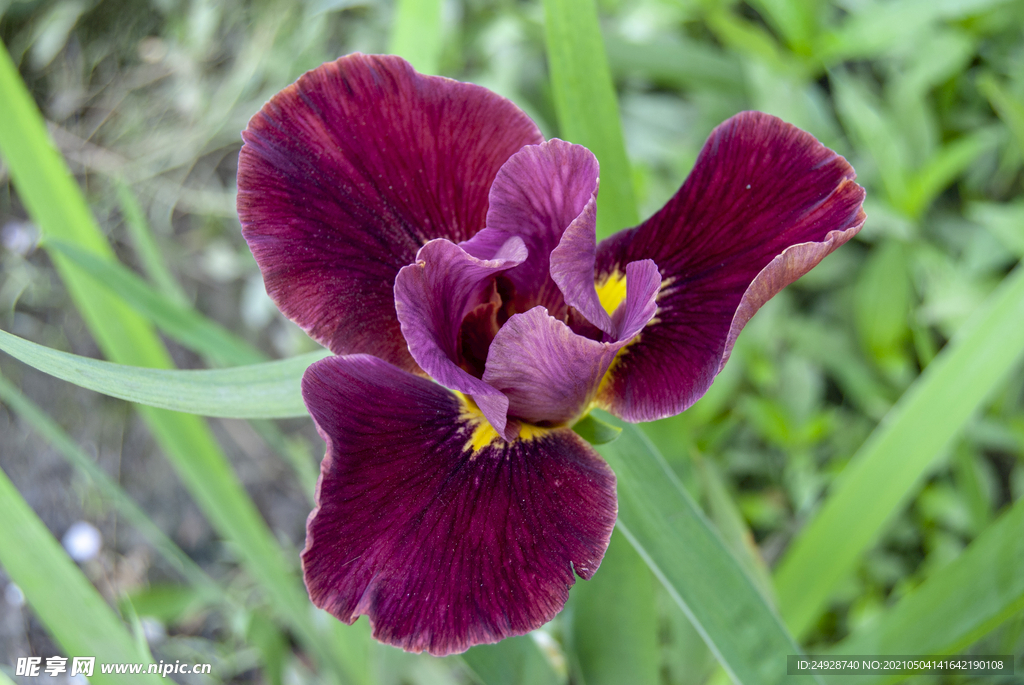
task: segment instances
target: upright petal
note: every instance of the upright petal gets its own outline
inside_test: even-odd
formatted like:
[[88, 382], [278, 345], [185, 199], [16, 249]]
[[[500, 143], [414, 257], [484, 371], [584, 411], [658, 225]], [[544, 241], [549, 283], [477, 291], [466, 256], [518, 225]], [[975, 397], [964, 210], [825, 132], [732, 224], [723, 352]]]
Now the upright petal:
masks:
[[632, 421], [647, 421], [678, 413], [701, 397], [724, 364], [743, 325], [764, 302], [858, 232], [865, 218], [861, 207], [865, 191], [853, 181], [856, 175], [846, 160], [804, 132], [772, 116], [748, 111], [726, 121], [711, 134], [686, 182], [664, 208], [640, 226], [601, 242], [597, 254], [597, 281], [619, 277], [628, 263], [645, 258], [653, 259], [666, 279], [657, 300], [658, 314], [635, 343], [621, 353], [598, 399], [616, 414]]
[[517, 237], [511, 237], [489, 259], [477, 259], [455, 244], [443, 239], [432, 240], [419, 251], [415, 263], [403, 268], [397, 276], [394, 289], [394, 299], [401, 330], [413, 358], [424, 371], [444, 386], [471, 396], [497, 431], [510, 439], [518, 432], [520, 426], [506, 424], [508, 399], [498, 390], [467, 372], [460, 364], [462, 323], [469, 313], [486, 302], [491, 293], [494, 277], [522, 263], [527, 256], [523, 241]]
[[523, 147], [504, 164], [496, 176], [490, 192], [490, 203], [487, 215], [487, 229], [463, 247], [475, 255], [479, 243], [501, 242], [509, 236], [519, 236], [525, 242], [529, 255], [526, 261], [507, 275], [515, 288], [514, 311], [524, 312], [536, 305], [545, 306], [555, 316], [562, 317], [566, 311], [562, 295], [550, 276], [549, 256], [558, 244], [564, 231], [574, 222], [588, 222], [592, 231], [595, 219], [594, 204], [598, 189], [598, 164], [595, 156], [584, 147], [553, 139], [538, 145]]
[[532, 439], [473, 447], [475, 426], [456, 396], [435, 384], [367, 355], [328, 358], [311, 366], [303, 380], [303, 395], [327, 447], [317, 492], [317, 506], [307, 522], [307, 544], [302, 556], [305, 579], [312, 601], [348, 624], [368, 614], [376, 639], [408, 650], [443, 655], [527, 632], [550, 620], [562, 608], [576, 575], [588, 580], [598, 567], [608, 543], [616, 515], [614, 474], [588, 445], [568, 429], [552, 430]]
[[416, 73], [401, 57], [352, 54], [311, 71], [270, 100], [249, 122], [239, 160], [238, 209], [244, 234], [263, 273], [268, 292], [287, 316], [336, 353], [368, 352], [410, 369], [416, 368], [402, 341], [394, 312], [392, 287], [398, 270], [412, 262], [419, 247], [434, 237], [465, 241], [484, 226], [491, 183], [502, 164], [520, 148], [543, 140], [534, 123], [510, 102], [479, 86]]

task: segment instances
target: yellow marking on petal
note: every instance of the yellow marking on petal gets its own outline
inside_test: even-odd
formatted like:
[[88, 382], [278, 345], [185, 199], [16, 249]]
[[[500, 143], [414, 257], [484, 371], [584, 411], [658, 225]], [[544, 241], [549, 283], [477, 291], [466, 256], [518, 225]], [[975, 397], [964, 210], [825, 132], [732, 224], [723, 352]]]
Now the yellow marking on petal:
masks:
[[600, 303], [608, 314], [612, 315], [625, 298], [627, 290], [626, 275], [616, 270], [606, 277], [600, 282], [596, 284], [596, 288]]
[[[474, 454], [493, 444], [506, 442], [490, 423], [474, 401], [469, 397], [457, 391], [452, 391], [459, 399], [462, 406], [459, 418], [468, 425], [471, 431], [469, 439], [465, 444], [463, 451], [472, 451]], [[554, 430], [523, 422], [516, 440], [531, 441], [545, 436]]]

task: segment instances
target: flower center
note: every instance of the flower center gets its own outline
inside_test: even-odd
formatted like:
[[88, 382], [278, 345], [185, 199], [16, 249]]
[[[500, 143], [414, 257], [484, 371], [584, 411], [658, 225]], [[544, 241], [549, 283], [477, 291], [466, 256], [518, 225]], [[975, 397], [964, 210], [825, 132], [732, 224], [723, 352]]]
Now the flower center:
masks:
[[515, 289], [511, 282], [502, 275], [493, 279], [488, 287], [484, 291], [480, 303], [467, 314], [460, 325], [459, 335], [458, 362], [461, 368], [477, 378], [482, 378], [490, 345], [498, 331], [514, 312], [512, 304]]

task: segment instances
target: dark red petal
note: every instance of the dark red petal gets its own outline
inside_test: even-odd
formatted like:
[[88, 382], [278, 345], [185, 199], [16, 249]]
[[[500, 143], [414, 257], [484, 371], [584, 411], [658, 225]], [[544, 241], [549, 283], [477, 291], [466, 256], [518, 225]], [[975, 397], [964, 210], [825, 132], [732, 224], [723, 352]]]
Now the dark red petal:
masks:
[[326, 358], [310, 367], [303, 380], [303, 395], [327, 447], [317, 494], [318, 505], [307, 523], [307, 544], [302, 556], [305, 579], [312, 601], [348, 624], [368, 614], [376, 639], [408, 650], [443, 655], [531, 631], [551, 619], [563, 606], [575, 575], [590, 579], [604, 555], [616, 517], [615, 475], [585, 442], [566, 428], [529, 440], [494, 443], [475, 452], [469, 444], [475, 424], [464, 416], [465, 407], [451, 392], [369, 355]]
[[524, 312], [537, 305], [545, 306], [552, 315], [561, 318], [565, 312], [565, 304], [561, 293], [549, 274], [549, 256], [558, 244], [564, 231], [574, 222], [589, 223], [590, 232], [594, 230], [594, 202], [598, 189], [599, 168], [596, 157], [584, 147], [553, 139], [538, 145], [525, 147], [509, 158], [496, 175], [490, 194], [490, 204], [487, 216], [487, 230], [463, 247], [475, 255], [478, 243], [501, 242], [509, 236], [520, 236], [525, 242], [529, 255], [524, 263], [506, 275], [515, 288], [514, 311]]
[[484, 88], [439, 77], [418, 75], [401, 57], [352, 54], [311, 71], [270, 100], [249, 122], [239, 160], [238, 209], [244, 234], [263, 273], [268, 292], [287, 316], [336, 353], [369, 352], [409, 369], [415, 368], [401, 337], [393, 305], [393, 284], [398, 270], [412, 262], [419, 247], [434, 237], [465, 241], [484, 226], [491, 183], [502, 164], [522, 146], [543, 141], [537, 127], [515, 105]]
[[517, 423], [507, 421], [508, 399], [499, 391], [469, 373], [459, 366], [460, 329], [466, 316], [491, 296], [494, 277], [522, 263], [528, 255], [520, 237], [510, 237], [494, 254], [485, 259], [474, 257], [455, 244], [443, 239], [430, 240], [417, 254], [416, 263], [404, 267], [397, 276], [394, 288], [395, 305], [402, 332], [410, 353], [418, 365], [435, 380], [446, 387], [471, 396], [497, 431], [510, 439], [520, 431]]
[[706, 143], [689, 178], [662, 210], [638, 227], [604, 240], [598, 248], [597, 268], [598, 282], [638, 259], [653, 258], [666, 280], [657, 299], [658, 310], [654, 321], [644, 329], [637, 341], [620, 354], [598, 399], [612, 411], [630, 421], [647, 421], [678, 413], [701, 397], [725, 362], [743, 325], [763, 303], [857, 233], [866, 217], [861, 208], [865, 190], [853, 182], [856, 173], [844, 159], [806, 133], [770, 115], [745, 111], [717, 127]]

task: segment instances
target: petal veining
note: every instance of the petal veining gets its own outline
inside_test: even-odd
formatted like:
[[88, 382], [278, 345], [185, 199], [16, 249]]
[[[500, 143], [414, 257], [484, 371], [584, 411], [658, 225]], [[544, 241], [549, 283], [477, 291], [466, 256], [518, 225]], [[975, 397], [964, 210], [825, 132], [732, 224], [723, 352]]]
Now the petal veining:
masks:
[[576, 575], [590, 579], [604, 555], [616, 517], [614, 474], [586, 442], [567, 429], [552, 430], [532, 439], [493, 443], [474, 450], [466, 445], [472, 428], [461, 416], [462, 402], [442, 387], [367, 355], [328, 358], [311, 366], [303, 380], [303, 395], [327, 447], [317, 492], [317, 506], [307, 522], [307, 544], [302, 556], [305, 581], [313, 602], [348, 624], [368, 614], [376, 639], [408, 650], [443, 655], [527, 632], [550, 620], [563, 606]]
[[459, 365], [461, 325], [468, 314], [491, 299], [494, 277], [522, 263], [528, 254], [521, 238], [513, 236], [507, 239], [489, 259], [478, 259], [454, 243], [441, 239], [430, 241], [417, 253], [416, 262], [400, 270], [394, 285], [394, 305], [409, 352], [420, 368], [444, 386], [471, 396], [497, 431], [511, 439], [517, 434], [519, 426], [506, 422], [508, 401], [501, 392], [469, 373]]
[[639, 339], [620, 355], [597, 399], [617, 415], [632, 421], [647, 421], [678, 413], [702, 396], [728, 357], [738, 333], [757, 308], [858, 232], [865, 218], [861, 207], [865, 191], [853, 181], [855, 173], [845, 159], [819, 143], [814, 137], [770, 115], [746, 111], [724, 122], [712, 132], [686, 182], [664, 208], [638, 227], [620, 233], [599, 244], [596, 269], [599, 281], [623, 272], [623, 266], [640, 259], [654, 259], [665, 280], [658, 297], [658, 317], [646, 327]]
[[399, 57], [352, 54], [312, 70], [272, 98], [248, 123], [239, 159], [238, 209], [245, 237], [263, 273], [268, 292], [283, 312], [335, 353], [367, 352], [414, 370], [395, 317], [392, 288], [399, 269], [412, 262], [418, 249], [433, 237], [464, 241], [484, 227], [491, 184], [501, 165], [521, 147], [543, 141], [534, 123], [511, 102], [481, 87], [444, 78], [418, 74]]

